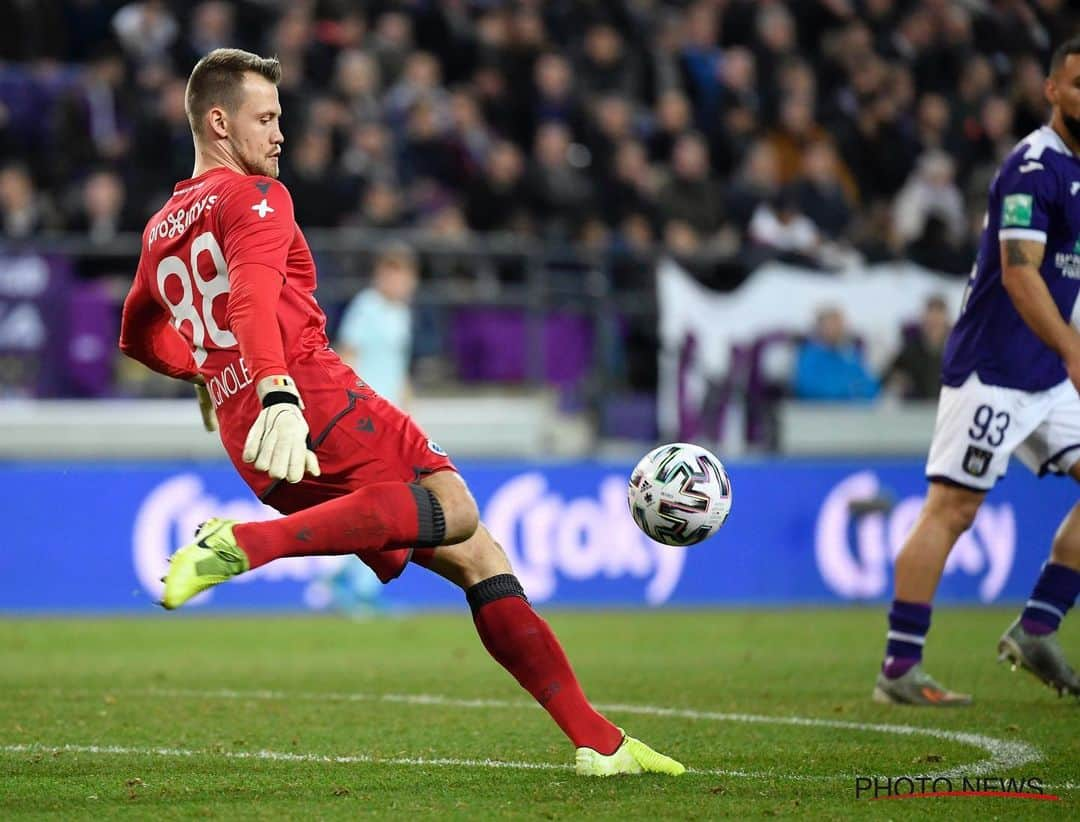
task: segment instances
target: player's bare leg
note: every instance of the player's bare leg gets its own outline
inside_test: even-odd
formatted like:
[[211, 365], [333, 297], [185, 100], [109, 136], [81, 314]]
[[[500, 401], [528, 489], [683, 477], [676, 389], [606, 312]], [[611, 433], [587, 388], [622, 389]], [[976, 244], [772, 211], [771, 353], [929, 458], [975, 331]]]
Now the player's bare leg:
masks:
[[875, 701], [904, 704], [943, 706], [968, 705], [971, 701], [970, 696], [953, 692], [939, 685], [921, 667], [922, 649], [930, 626], [931, 604], [950, 552], [961, 534], [971, 526], [985, 493], [939, 482], [931, 482], [922, 511], [897, 558], [895, 569], [895, 597], [889, 615], [886, 656], [873, 693]]
[[971, 526], [985, 493], [938, 482], [931, 482], [923, 508], [896, 561], [894, 582], [896, 599], [908, 602], [930, 604], [933, 599], [949, 554], [961, 534]]
[[[1053, 539], [1049, 559], [1044, 566], [1021, 615], [1006, 631], [998, 642], [999, 660], [1011, 662], [1013, 670], [1023, 667], [1061, 695], [1068, 693], [1080, 696], [1080, 678], [1068, 663], [1057, 639], [1058, 626], [1080, 593], [1080, 504], [1076, 504], [1064, 518]], [[1080, 462], [1070, 469], [1071, 476], [1080, 481]]]
[[533, 610], [501, 547], [482, 524], [470, 538], [459, 544], [414, 553], [414, 560], [462, 588], [472, 611], [475, 627], [487, 651], [541, 704], [576, 747], [576, 771], [582, 775], [606, 776], [629, 773], [656, 772], [679, 776], [686, 768], [624, 733], [590, 705], [561, 646], [549, 625]]

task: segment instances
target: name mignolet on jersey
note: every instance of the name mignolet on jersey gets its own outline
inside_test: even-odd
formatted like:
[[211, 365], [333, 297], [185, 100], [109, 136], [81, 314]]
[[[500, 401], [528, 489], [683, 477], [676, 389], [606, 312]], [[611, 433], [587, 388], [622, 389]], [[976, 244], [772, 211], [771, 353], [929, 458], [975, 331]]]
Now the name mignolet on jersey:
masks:
[[163, 215], [162, 219], [151, 228], [147, 243], [149, 249], [158, 238], [174, 238], [180, 236], [202, 215], [209, 212], [218, 198], [218, 194], [208, 194], [185, 209], [179, 208], [172, 212]]
[[253, 379], [242, 356], [225, 365], [217, 375], [212, 376], [206, 380], [207, 389], [216, 408], [220, 408], [225, 401], [253, 384]]

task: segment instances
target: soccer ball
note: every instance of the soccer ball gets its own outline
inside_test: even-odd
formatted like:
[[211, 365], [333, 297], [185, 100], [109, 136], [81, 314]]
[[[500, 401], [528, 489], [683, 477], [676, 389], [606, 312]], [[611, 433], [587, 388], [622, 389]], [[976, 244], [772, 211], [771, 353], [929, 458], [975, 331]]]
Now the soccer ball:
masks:
[[708, 450], [694, 444], [674, 443], [657, 447], [644, 456], [631, 473], [628, 490], [629, 507], [635, 522], [646, 535], [660, 543], [683, 546], [699, 543], [720, 529], [728, 517], [732, 502], [732, 485], [723, 464]]

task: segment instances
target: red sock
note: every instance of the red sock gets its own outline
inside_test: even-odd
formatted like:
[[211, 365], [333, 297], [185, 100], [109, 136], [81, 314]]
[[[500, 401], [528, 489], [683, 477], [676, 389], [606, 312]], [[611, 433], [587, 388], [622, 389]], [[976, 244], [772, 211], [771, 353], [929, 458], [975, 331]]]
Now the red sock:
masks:
[[342, 497], [328, 501], [275, 520], [240, 524], [234, 528], [234, 535], [253, 569], [281, 557], [316, 555], [341, 555], [364, 551], [399, 548], [427, 544], [439, 544], [443, 539], [435, 534], [442, 525], [442, 509], [433, 516], [431, 497], [428, 491], [420, 486], [399, 482], [386, 482], [367, 486]]
[[551, 716], [576, 747], [590, 747], [605, 755], [613, 753], [621, 743], [622, 735], [616, 727], [589, 704], [562, 648], [550, 627], [531, 607], [527, 601], [518, 596], [505, 596], [481, 606], [474, 614], [474, 621], [481, 640], [492, 657], [511, 673]]

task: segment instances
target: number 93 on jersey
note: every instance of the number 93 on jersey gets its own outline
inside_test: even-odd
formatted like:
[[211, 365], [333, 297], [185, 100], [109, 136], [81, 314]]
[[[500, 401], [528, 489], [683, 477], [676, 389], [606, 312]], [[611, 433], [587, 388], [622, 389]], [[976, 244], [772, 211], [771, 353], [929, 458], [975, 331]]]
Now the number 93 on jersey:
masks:
[[726, 470], [720, 460], [705, 448], [689, 443], [672, 443], [655, 448], [643, 457], [631, 473], [628, 490], [628, 502], [633, 519], [642, 531], [652, 539], [663, 544], [685, 546], [699, 543], [720, 529], [728, 517], [732, 502], [732, 486]]

